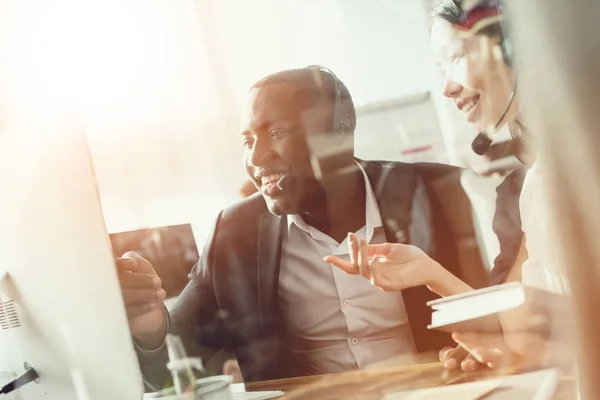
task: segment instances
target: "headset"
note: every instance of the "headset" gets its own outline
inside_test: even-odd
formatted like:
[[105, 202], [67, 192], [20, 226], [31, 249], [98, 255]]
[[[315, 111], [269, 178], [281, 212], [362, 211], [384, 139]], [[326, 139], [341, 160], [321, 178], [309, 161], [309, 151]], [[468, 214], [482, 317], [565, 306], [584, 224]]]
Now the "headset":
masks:
[[[515, 54], [515, 48], [507, 30], [503, 25], [504, 8], [501, 0], [473, 0], [469, 1], [465, 0], [463, 4], [465, 10], [461, 20], [464, 26], [468, 29], [475, 32], [493, 24], [498, 24], [501, 31], [503, 40], [500, 44], [503, 60], [509, 67], [512, 67]], [[491, 133], [485, 131], [479, 133], [472, 142], [471, 146], [473, 151], [479, 155], [484, 155], [489, 149], [492, 143]], [[506, 108], [504, 112], [497, 122], [494, 127], [495, 132], [498, 127], [505, 118], [513, 103], [517, 89], [518, 80], [515, 73], [513, 89]]]
[[[347, 114], [343, 112], [342, 95], [342, 84], [338, 77], [330, 69], [320, 65], [310, 65], [305, 68], [308, 68], [315, 72], [314, 79], [318, 87], [322, 90], [324, 85], [321, 73], [324, 73], [331, 76], [334, 86], [335, 93], [333, 122], [332, 131], [334, 135], [345, 135], [353, 132], [354, 124], [351, 117]], [[295, 178], [294, 174], [286, 174], [277, 181], [276, 185], [283, 192]], [[316, 177], [320, 176], [321, 172], [319, 164], [315, 163], [314, 159], [310, 162]]]
[[320, 89], [323, 85], [320, 72], [330, 75], [334, 83], [335, 95], [334, 109], [333, 126], [333, 134], [344, 134], [351, 133], [353, 129], [353, 125], [352, 120], [349, 115], [343, 112], [342, 97], [342, 83], [333, 71], [328, 68], [321, 65], [311, 65], [307, 67], [317, 72], [315, 79]]

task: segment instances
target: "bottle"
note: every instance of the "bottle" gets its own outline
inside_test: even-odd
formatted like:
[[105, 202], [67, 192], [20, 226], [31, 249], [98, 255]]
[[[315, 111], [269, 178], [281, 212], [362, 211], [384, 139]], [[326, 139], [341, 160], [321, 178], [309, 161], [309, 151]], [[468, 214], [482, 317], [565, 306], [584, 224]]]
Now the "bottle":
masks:
[[187, 400], [195, 400], [196, 382], [199, 378], [206, 377], [207, 373], [203, 366], [201, 359], [196, 357], [189, 358], [181, 340], [177, 335], [167, 334], [166, 339], [166, 343], [169, 360], [167, 367], [171, 373], [173, 386], [178, 397]]

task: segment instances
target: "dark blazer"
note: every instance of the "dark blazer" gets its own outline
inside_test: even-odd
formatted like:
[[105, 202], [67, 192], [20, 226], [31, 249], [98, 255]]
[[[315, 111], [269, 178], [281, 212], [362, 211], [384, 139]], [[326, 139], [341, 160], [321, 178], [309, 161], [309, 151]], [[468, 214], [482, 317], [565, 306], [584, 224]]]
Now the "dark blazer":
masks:
[[[190, 281], [171, 311], [170, 330], [181, 336], [189, 353], [208, 358], [211, 351], [224, 348], [234, 351], [246, 382], [296, 376], [294, 365], [290, 365], [284, 319], [279, 309], [278, 292], [282, 231], [286, 225], [286, 218], [273, 215], [269, 212], [261, 195], [257, 194], [222, 211], [208, 240], [200, 261], [193, 269]], [[460, 168], [435, 164], [410, 164], [390, 162], [365, 162], [359, 160], [366, 172], [375, 193], [388, 242], [412, 243], [419, 246], [452, 272], [459, 275], [456, 241], [441, 203], [444, 199], [437, 198], [430, 184], [438, 178], [454, 178], [459, 186]], [[424, 286], [403, 290], [403, 298], [418, 352], [436, 351], [453, 342], [445, 333], [427, 330], [431, 313], [425, 303], [437, 297]], [[166, 356], [164, 351], [152, 357], [139, 356], [146, 378], [159, 385], [164, 384]], [[468, 202], [465, 194], [459, 189], [463, 200]]]

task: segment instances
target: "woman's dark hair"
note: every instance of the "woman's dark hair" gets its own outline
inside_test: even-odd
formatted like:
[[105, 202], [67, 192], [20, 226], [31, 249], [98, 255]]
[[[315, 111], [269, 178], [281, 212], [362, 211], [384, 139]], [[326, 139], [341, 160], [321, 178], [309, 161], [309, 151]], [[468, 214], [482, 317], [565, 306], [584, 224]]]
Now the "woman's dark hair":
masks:
[[[439, 0], [432, 9], [431, 15], [433, 19], [438, 18], [442, 19], [453, 25], [462, 26], [465, 22], [466, 18], [466, 14], [462, 6], [463, 2], [462, 0]], [[496, 38], [500, 41], [504, 40], [504, 33], [500, 23], [495, 23], [484, 27], [475, 34], [488, 36]]]
[[[466, 14], [463, 8], [463, 0], [438, 0], [431, 12], [431, 17], [434, 19], [438, 18], [456, 26], [463, 26], [466, 19]], [[527, 130], [523, 124], [516, 120], [508, 122], [508, 127], [512, 138], [511, 143], [512, 150], [519, 159], [523, 159], [518, 155], [524, 155], [527, 150], [525, 143], [527, 134]], [[505, 37], [503, 29], [500, 23], [494, 23], [479, 30], [476, 34], [495, 38], [502, 42], [504, 41]]]
[[453, 25], [461, 25], [463, 21], [462, 18], [464, 14], [462, 7], [462, 0], [439, 0], [435, 5], [430, 15], [434, 18], [440, 18], [445, 20]]

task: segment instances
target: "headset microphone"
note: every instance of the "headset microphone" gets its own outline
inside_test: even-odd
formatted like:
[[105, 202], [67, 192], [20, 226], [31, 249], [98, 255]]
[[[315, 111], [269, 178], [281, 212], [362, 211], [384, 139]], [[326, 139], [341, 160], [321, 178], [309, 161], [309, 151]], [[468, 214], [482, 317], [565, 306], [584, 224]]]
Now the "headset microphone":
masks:
[[279, 178], [275, 185], [277, 186], [279, 190], [283, 191], [287, 189], [292, 185], [298, 180], [298, 176], [300, 176], [306, 171], [312, 168], [311, 164], [307, 164], [297, 169], [292, 172], [288, 172], [284, 174], [281, 178]]
[[[472, 150], [478, 155], [482, 156], [488, 151], [492, 143], [489, 132], [483, 131], [485, 132], [481, 132], [476, 136], [471, 145]], [[503, 114], [493, 128], [495, 132], [505, 118], [511, 107], [516, 93], [518, 80], [515, 75], [514, 86], [506, 108]]]
[[477, 135], [473, 141], [471, 145], [472, 150], [478, 155], [483, 156], [489, 149], [492, 143], [492, 139], [489, 138], [486, 134], [482, 132]]
[[286, 186], [290, 186], [288, 185], [293, 182], [296, 178], [291, 174], [286, 174], [280, 178], [276, 183], [276, 185], [280, 191], [284, 191]]

